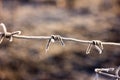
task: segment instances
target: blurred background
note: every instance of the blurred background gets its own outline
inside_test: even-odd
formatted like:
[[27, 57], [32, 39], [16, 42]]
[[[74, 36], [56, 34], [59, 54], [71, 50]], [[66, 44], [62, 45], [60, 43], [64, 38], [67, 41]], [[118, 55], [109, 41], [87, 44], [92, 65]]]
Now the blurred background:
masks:
[[[0, 23], [4, 22], [9, 32], [10, 31], [14, 31], [18, 30], [22, 31], [22, 35], [31, 35], [48, 36], [54, 34], [60, 35], [66, 37], [71, 37], [84, 40], [97, 40], [115, 42], [120, 42], [120, 0], [0, 0]], [[65, 41], [65, 47], [62, 47], [59, 43], [51, 44], [48, 53], [45, 52], [45, 48], [47, 40], [46, 41], [32, 40], [26, 40], [16, 39], [11, 43], [6, 39], [0, 46], [0, 80], [94, 80], [95, 75], [94, 68], [113, 67], [117, 68], [120, 64], [120, 46], [109, 46], [105, 45], [104, 50], [102, 55], [98, 54], [97, 50], [93, 48], [90, 55], [86, 55], [85, 52], [88, 45], [75, 42], [71, 42]], [[105, 76], [100, 76], [98, 80], [114, 80], [114, 78], [110, 78]], [[3, 31], [1, 26], [0, 31]]]

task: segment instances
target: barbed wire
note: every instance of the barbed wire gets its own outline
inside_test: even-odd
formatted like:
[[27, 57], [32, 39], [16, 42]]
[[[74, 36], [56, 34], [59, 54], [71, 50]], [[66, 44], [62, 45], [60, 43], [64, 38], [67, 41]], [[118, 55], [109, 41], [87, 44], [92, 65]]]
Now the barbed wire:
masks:
[[101, 54], [102, 53], [104, 48], [103, 49], [103, 45], [111, 45], [120, 46], [120, 43], [110, 42], [103, 42], [99, 40], [83, 40], [72, 38], [62, 37], [59, 35], [44, 36], [31, 36], [21, 35], [21, 31], [8, 32], [6, 27], [4, 23], [1, 23], [0, 25], [3, 29], [3, 32], [0, 32], [0, 37], [1, 35], [0, 41], [0, 45], [2, 43], [5, 38], [9, 40], [11, 43], [13, 40], [13, 38], [24, 39], [33, 39], [44, 40], [48, 40], [47, 44], [46, 45], [46, 51], [48, 51], [49, 47], [51, 42], [53, 42], [53, 43], [57, 41], [61, 43], [62, 46], [66, 46], [65, 45], [63, 41], [64, 40], [68, 41], [72, 41], [81, 43], [85, 44], [89, 44], [86, 50], [86, 54], [89, 54], [93, 46], [98, 50], [99, 54]]
[[[119, 80], [120, 78], [119, 73], [120, 69], [120, 65], [117, 69], [113, 68], [96, 68], [95, 71], [96, 73], [95, 80], [98, 80], [98, 74], [99, 74], [110, 77], [114, 78], [115, 80]], [[108, 73], [112, 71], [115, 71], [115, 74]]]

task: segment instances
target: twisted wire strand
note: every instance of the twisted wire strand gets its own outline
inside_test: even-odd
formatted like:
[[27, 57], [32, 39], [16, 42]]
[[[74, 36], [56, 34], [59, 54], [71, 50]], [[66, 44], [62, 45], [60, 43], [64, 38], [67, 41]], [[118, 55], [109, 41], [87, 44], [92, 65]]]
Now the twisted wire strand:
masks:
[[[119, 77], [120, 65], [116, 70], [116, 72], [115, 73], [118, 78]], [[116, 78], [116, 80], [118, 80], [120, 79]]]
[[[100, 74], [114, 78], [116, 79], [114, 80], [119, 80], [120, 78], [119, 73], [120, 69], [120, 65], [116, 70], [114, 69], [116, 68], [96, 68], [95, 71], [96, 73]], [[115, 73], [116, 74], [110, 74], [109, 71], [114, 71], [115, 70]]]
[[[23, 39], [35, 39], [42, 40], [46, 40], [51, 38], [51, 36], [32, 36], [18, 35], [13, 35], [14, 38]], [[70, 41], [78, 42], [88, 44], [92, 43], [92, 41], [88, 40], [82, 40], [73, 38], [61, 37], [63, 40]], [[103, 45], [111, 45], [120, 46], [120, 43], [110, 42], [102, 42]]]
[[59, 35], [44, 36], [31, 36], [21, 35], [21, 31], [8, 32], [6, 27], [4, 23], [1, 23], [0, 25], [2, 26], [3, 30], [3, 32], [0, 32], [1, 37], [0, 41], [0, 45], [4, 39], [5, 38], [7, 38], [11, 43], [13, 40], [13, 38], [24, 39], [33, 39], [44, 40], [48, 40], [46, 47], [46, 50], [48, 50], [51, 42], [54, 42], [59, 41], [62, 46], [64, 46], [65, 45], [63, 41], [63, 40], [68, 41], [70, 41], [77, 42], [85, 44], [89, 44], [87, 50], [86, 49], [86, 54], [89, 54], [93, 46], [98, 50], [98, 51], [100, 55], [103, 51], [103, 45], [111, 45], [120, 46], [120, 43], [110, 42], [103, 42], [99, 40], [83, 40], [72, 38], [62, 37]]
[[93, 46], [95, 46], [95, 47], [98, 51], [100, 55], [103, 51], [103, 45], [111, 45], [120, 46], [120, 43], [108, 42], [103, 42], [99, 40], [91, 40], [93, 41], [87, 40], [82, 40], [73, 38], [69, 38], [63, 37], [56, 35], [53, 36], [56, 37], [57, 37], [55, 41], [54, 37], [53, 39], [52, 36], [32, 36], [18, 35], [13, 35], [14, 38], [25, 39], [33, 39], [44, 40], [48, 40], [46, 47], [46, 51], [50, 50], [49, 49], [50, 43], [53, 42], [53, 43], [57, 41], [61, 41], [60, 42], [63, 47], [65, 45], [63, 41], [63, 40], [68, 41], [72, 41], [81, 43], [85, 44], [89, 44], [87, 49], [86, 50], [86, 54], [89, 54]]
[[120, 79], [120, 77], [112, 74], [103, 72], [99, 72], [99, 74], [100, 74], [111, 77], [116, 78], [118, 79], [116, 80]]

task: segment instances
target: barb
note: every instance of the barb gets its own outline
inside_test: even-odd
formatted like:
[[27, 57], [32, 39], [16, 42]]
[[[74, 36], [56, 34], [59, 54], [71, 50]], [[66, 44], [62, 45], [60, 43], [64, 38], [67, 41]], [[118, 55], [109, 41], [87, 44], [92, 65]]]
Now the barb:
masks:
[[107, 76], [115, 78], [117, 80], [119, 80], [120, 78], [119, 74], [120, 68], [119, 66], [118, 68], [115, 72], [115, 76], [114, 74], [110, 74], [109, 71], [114, 71], [116, 69], [112, 68], [96, 68], [95, 71], [97, 74], [101, 74]]
[[95, 72], [99, 72], [98, 73], [103, 71], [107, 72], [112, 71], [115, 69], [113, 68], [97, 68], [96, 67]]
[[48, 50], [51, 42], [55, 43], [53, 42], [58, 41], [60, 42], [62, 46], [66, 46], [65, 45], [61, 36], [59, 35], [51, 35], [51, 37], [48, 41], [46, 47], [46, 53]]
[[[115, 74], [116, 74], [117, 77], [119, 77], [120, 65], [116, 70]], [[119, 78], [116, 78], [116, 80], [119, 80]]]
[[24, 39], [33, 39], [44, 40], [48, 40], [46, 47], [46, 52], [48, 50], [51, 42], [53, 42], [53, 43], [57, 41], [59, 41], [62, 46], [64, 46], [65, 45], [63, 41], [64, 40], [68, 41], [72, 41], [86, 44], [89, 44], [87, 50], [86, 49], [86, 54], [89, 54], [93, 46], [99, 51], [99, 53], [100, 55], [103, 51], [103, 45], [113, 45], [120, 46], [120, 43], [108, 42], [103, 42], [99, 40], [91, 40], [93, 41], [87, 40], [83, 40], [72, 38], [61, 37], [60, 35], [45, 36], [30, 36], [20, 35], [21, 33], [21, 31], [8, 32], [6, 28], [5, 24], [1, 23], [0, 25], [2, 26], [3, 30], [3, 32], [0, 32], [1, 37], [0, 40], [0, 45], [2, 43], [5, 38], [7, 38], [11, 43], [13, 40], [13, 38]]
[[101, 41], [97, 40], [93, 40], [92, 43], [89, 44], [87, 50], [86, 49], [86, 54], [89, 54], [91, 50], [92, 46], [96, 46], [95, 47], [99, 52], [99, 54], [101, 54], [103, 50], [103, 45]]
[[95, 76], [94, 80], [98, 80], [99, 76], [97, 72], [95, 75]]
[[3, 33], [0, 33], [1, 36], [0, 45], [4, 39], [5, 38], [9, 39], [10, 42], [14, 41], [13, 40], [13, 35], [17, 35], [21, 34], [21, 31], [8, 32], [7, 31], [5, 24], [2, 23], [0, 24], [3, 28]]

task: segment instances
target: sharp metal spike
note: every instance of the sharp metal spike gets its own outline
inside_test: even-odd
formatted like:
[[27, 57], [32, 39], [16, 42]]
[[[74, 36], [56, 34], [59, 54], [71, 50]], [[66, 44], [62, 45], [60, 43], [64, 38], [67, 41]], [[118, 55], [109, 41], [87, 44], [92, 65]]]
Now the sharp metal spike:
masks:
[[87, 48], [86, 53], [87, 54], [89, 54], [93, 45], [90, 43]]
[[46, 53], [49, 49], [49, 47], [51, 42], [51, 38], [50, 38], [47, 43], [46, 46]]

